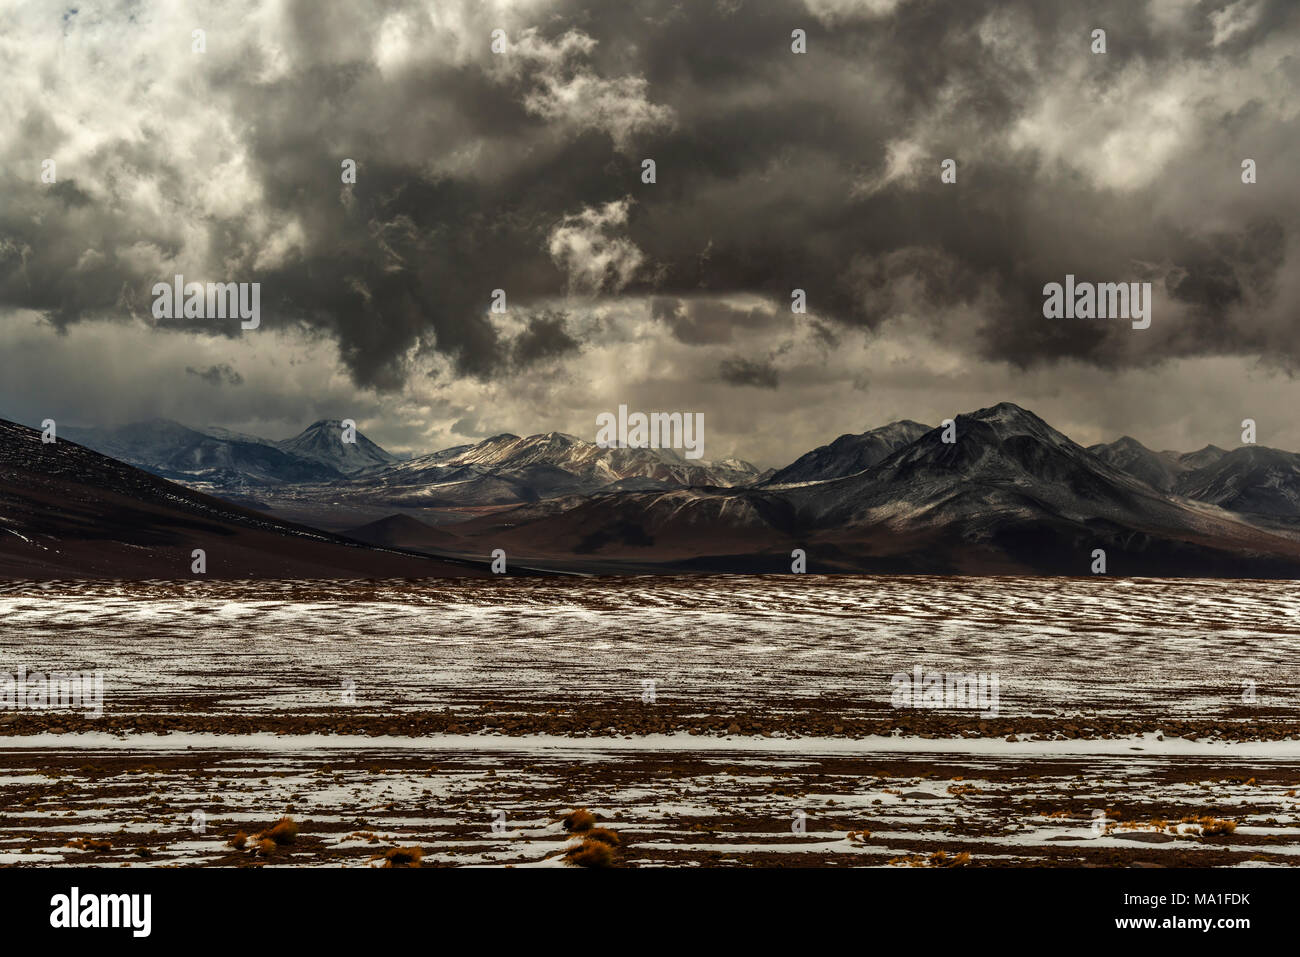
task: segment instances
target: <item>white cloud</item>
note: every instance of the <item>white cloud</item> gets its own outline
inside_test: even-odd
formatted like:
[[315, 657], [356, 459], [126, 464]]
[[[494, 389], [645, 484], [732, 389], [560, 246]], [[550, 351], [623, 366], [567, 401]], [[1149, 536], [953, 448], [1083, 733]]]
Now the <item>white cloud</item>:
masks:
[[806, 4], [811, 14], [823, 23], [829, 25], [842, 21], [879, 19], [891, 16], [906, 0], [806, 0]]
[[1252, 27], [1257, 21], [1263, 8], [1257, 0], [1238, 0], [1210, 14], [1210, 20], [1215, 32], [1211, 44], [1218, 47], [1240, 33]]
[[[1214, 132], [1205, 123], [1236, 113], [1258, 99], [1283, 104], [1289, 101], [1286, 74], [1274, 68], [1288, 53], [1278, 45], [1267, 44], [1252, 50], [1250, 57], [1237, 61], [1217, 59], [1195, 60], [1153, 68], [1140, 59], [1120, 68], [1110, 68], [1104, 56], [1064, 58], [1061, 67], [1037, 88], [1023, 115], [1009, 130], [1004, 144], [1012, 149], [1034, 151], [1054, 166], [1084, 174], [1095, 187], [1128, 192], [1151, 187], [1172, 169], [1195, 159], [1195, 153]], [[1294, 115], [1294, 104], [1285, 110]]]
[[[886, 145], [885, 166], [882, 172], [875, 176], [861, 179], [854, 183], [851, 189], [851, 195], [861, 198], [866, 198], [896, 183], [910, 184], [920, 172], [927, 155], [920, 143], [914, 140], [899, 139], [891, 141]], [[935, 166], [937, 175], [937, 160]]]
[[553, 227], [548, 240], [548, 249], [553, 259], [568, 273], [571, 289], [584, 292], [619, 291], [632, 281], [645, 258], [642, 252], [630, 239], [615, 234], [618, 229], [626, 225], [631, 201], [629, 197], [597, 208], [588, 207], [576, 214], [567, 216]]
[[554, 40], [547, 40], [534, 28], [528, 28], [512, 41], [502, 55], [499, 71], [516, 79], [523, 78], [531, 87], [523, 98], [524, 107], [531, 113], [571, 131], [598, 130], [607, 133], [619, 150], [628, 150], [634, 137], [644, 133], [672, 127], [676, 116], [671, 107], [651, 103], [648, 98], [648, 83], [644, 77], [635, 75], [604, 77], [597, 75], [582, 59], [594, 50], [597, 41], [579, 30], [571, 30]]

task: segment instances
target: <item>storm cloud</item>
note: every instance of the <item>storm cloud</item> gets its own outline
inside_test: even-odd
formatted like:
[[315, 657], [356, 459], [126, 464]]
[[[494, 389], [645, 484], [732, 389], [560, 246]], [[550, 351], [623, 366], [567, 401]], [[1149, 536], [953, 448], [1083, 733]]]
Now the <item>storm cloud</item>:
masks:
[[[848, 335], [933, 342], [977, 362], [1037, 373], [1062, 364], [1122, 374], [1182, 359], [1243, 358], [1290, 372], [1300, 365], [1297, 177], [1300, 8], [1285, 0], [1122, 0], [1084, 5], [1026, 0], [732, 0], [726, 3], [406, 2], [323, 6], [305, 1], [209, 7], [120, 1], [61, 6], [36, 1], [0, 11], [0, 189], [0, 309], [40, 315], [56, 333], [87, 321], [148, 322], [154, 282], [261, 282], [262, 329], [197, 319], [172, 334], [254, 341], [268, 330], [331, 342], [357, 389], [398, 392], [436, 360], [442, 383], [510, 381], [520, 394], [543, 389], [559, 367], [578, 380], [620, 338], [671, 337], [675, 367], [660, 372], [667, 397], [683, 375], [747, 391], [799, 388], [791, 343], [810, 336], [826, 350]], [[1155, 309], [1149, 330], [1113, 322], [1043, 319], [1042, 287], [1070, 275], [1092, 282], [1152, 282]], [[518, 428], [453, 407], [451, 422]], [[607, 319], [613, 307], [641, 317], [630, 328]], [[792, 289], [806, 291], [808, 315], [790, 311]], [[1242, 183], [1242, 160], [1256, 162], [1257, 183]], [[806, 31], [807, 53], [791, 52], [794, 29]], [[955, 160], [956, 183], [940, 180], [943, 160]], [[1106, 53], [1092, 52], [1095, 29], [1106, 30]], [[494, 291], [505, 293], [506, 313], [492, 312]], [[58, 179], [41, 181], [47, 159]]]

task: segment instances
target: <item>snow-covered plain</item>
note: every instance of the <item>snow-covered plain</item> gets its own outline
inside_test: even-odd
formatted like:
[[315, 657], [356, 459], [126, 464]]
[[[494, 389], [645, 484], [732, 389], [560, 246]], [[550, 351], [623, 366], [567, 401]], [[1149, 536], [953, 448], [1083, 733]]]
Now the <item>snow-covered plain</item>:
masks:
[[[1300, 698], [1300, 602], [1291, 583], [1074, 579], [848, 578], [786, 577], [385, 582], [8, 584], [0, 587], [0, 672], [104, 669], [106, 721], [125, 715], [294, 718], [337, 712], [345, 688], [367, 714], [473, 709], [491, 701], [521, 713], [588, 701], [783, 714], [832, 702], [837, 714], [889, 714], [891, 674], [914, 668], [999, 674], [1002, 717], [1198, 719], [1222, 730], [1193, 740], [1166, 735], [1020, 738], [650, 733], [356, 734], [311, 731], [220, 733], [66, 729], [0, 734], [0, 864], [240, 864], [255, 860], [225, 845], [236, 829], [253, 833], [289, 813], [300, 823], [300, 840], [258, 863], [372, 867], [389, 847], [419, 845], [426, 864], [554, 866], [569, 840], [557, 820], [566, 810], [586, 806], [622, 836], [627, 862], [638, 866], [740, 864], [946, 866], [968, 853], [972, 864], [1287, 866], [1300, 850], [1300, 740], [1236, 740], [1250, 707], [1292, 721]], [[643, 702], [647, 679], [657, 699]]]
[[639, 697], [651, 679], [659, 702], [780, 706], [784, 701], [824, 698], [850, 701], [865, 711], [890, 708], [890, 675], [915, 668], [999, 675], [1001, 713], [1231, 717], [1249, 691], [1259, 705], [1294, 714], [1300, 706], [1300, 590], [1291, 582], [1180, 580], [789, 576], [399, 582], [10, 583], [0, 587], [0, 661], [45, 670], [102, 668], [108, 709], [151, 708], [181, 695], [203, 695], [206, 708], [238, 712], [337, 706], [344, 681], [350, 681], [358, 704], [391, 709], [441, 707], [493, 698], [522, 704]]
[[[1289, 866], [1300, 851], [1300, 760], [1252, 757], [1081, 754], [993, 755], [986, 749], [952, 752], [799, 754], [752, 741], [734, 751], [618, 748], [613, 742], [449, 741], [415, 742], [301, 742], [287, 749], [272, 741], [234, 740], [214, 749], [189, 738], [138, 749], [59, 746], [0, 748], [0, 864], [234, 865], [255, 860], [226, 846], [237, 830], [252, 834], [288, 813], [301, 825], [298, 842], [260, 861], [269, 866], [371, 866], [389, 848], [420, 846], [427, 864], [555, 864], [570, 839], [557, 823], [564, 812], [586, 806], [621, 836], [629, 862], [638, 866], [797, 863], [802, 865], [939, 866], [967, 853], [972, 864]], [[1230, 834], [1204, 834], [1208, 821], [1232, 821]], [[84, 837], [109, 842], [106, 848], [73, 846]]]

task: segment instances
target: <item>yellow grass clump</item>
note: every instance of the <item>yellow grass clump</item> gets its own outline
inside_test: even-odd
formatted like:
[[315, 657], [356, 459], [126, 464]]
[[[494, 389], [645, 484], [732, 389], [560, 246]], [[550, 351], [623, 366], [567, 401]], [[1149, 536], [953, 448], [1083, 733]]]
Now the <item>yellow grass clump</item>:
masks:
[[412, 867], [420, 867], [424, 850], [417, 846], [413, 847], [395, 847], [388, 850], [383, 856], [385, 861], [383, 868]]
[[574, 844], [563, 854], [566, 860], [570, 865], [588, 868], [606, 868], [615, 866], [617, 859], [614, 848], [608, 843], [600, 840], [586, 839], [579, 844]]
[[593, 827], [596, 821], [596, 815], [584, 808], [579, 808], [562, 817], [562, 828], [572, 833], [578, 833], [589, 830]]

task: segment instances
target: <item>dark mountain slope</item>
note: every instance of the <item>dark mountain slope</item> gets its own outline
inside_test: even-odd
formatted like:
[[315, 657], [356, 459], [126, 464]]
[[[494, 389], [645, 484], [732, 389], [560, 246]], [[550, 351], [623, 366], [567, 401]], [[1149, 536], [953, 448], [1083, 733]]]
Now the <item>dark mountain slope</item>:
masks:
[[1159, 453], [1152, 451], [1133, 438], [1125, 436], [1111, 443], [1088, 446], [1088, 451], [1115, 467], [1144, 481], [1158, 490], [1167, 492], [1172, 490], [1181, 476], [1188, 468], [1176, 453], [1163, 452]]
[[783, 484], [826, 480], [851, 475], [869, 468], [929, 431], [931, 427], [909, 420], [903, 420], [859, 434], [843, 434], [829, 444], [810, 451], [771, 476], [765, 484], [769, 486]]
[[276, 520], [191, 490], [68, 441], [43, 444], [38, 431], [0, 419], [0, 576], [15, 578], [191, 578], [191, 552], [200, 548], [206, 552], [208, 578], [324, 577], [414, 577], [487, 574], [486, 568], [470, 563], [432, 559], [368, 547], [346, 539]]
[[931, 430], [868, 469], [836, 479], [800, 485], [738, 489], [690, 489], [659, 493], [630, 492], [526, 506], [459, 525], [456, 533], [533, 557], [587, 555], [607, 560], [751, 571], [760, 563], [774, 571], [788, 570], [790, 549], [806, 548], [810, 570], [1089, 574], [1094, 548], [1106, 550], [1109, 574], [1266, 577], [1300, 575], [1300, 543], [1295, 536], [1265, 530], [1214, 506], [1171, 497], [1095, 456], [1022, 408], [1006, 403], [956, 418], [957, 442], [943, 443], [941, 429]]
[[1175, 490], [1180, 494], [1239, 512], [1258, 514], [1276, 518], [1300, 518], [1300, 454], [1259, 446], [1243, 446], [1223, 454], [1207, 466], [1181, 476]]

